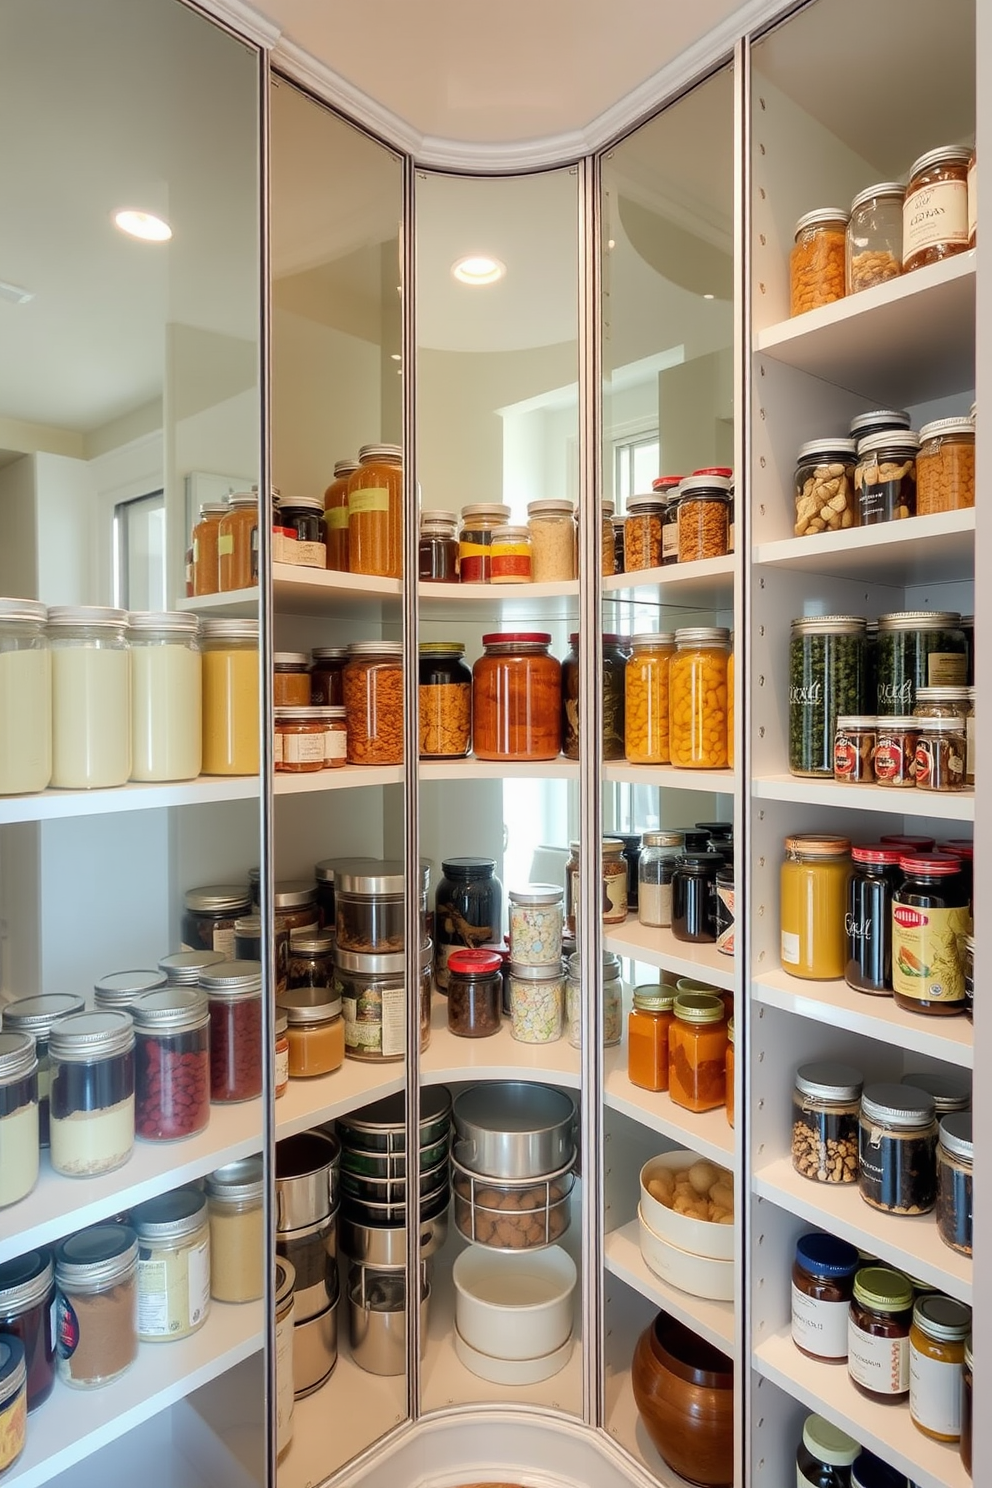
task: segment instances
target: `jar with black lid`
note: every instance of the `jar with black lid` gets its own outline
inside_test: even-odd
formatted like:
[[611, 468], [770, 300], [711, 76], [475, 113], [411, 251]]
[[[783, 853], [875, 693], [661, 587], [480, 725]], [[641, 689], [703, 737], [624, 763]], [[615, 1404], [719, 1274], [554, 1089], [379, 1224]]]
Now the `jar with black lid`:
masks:
[[899, 864], [900, 852], [898, 848], [880, 843], [851, 846], [853, 871], [848, 887], [848, 901], [845, 923], [847, 950], [844, 981], [855, 990], [874, 995], [887, 995], [891, 993], [892, 898], [903, 877]]
[[[625, 756], [625, 678], [626, 658], [624, 638], [618, 635], [604, 633], [602, 637], [602, 664], [601, 669], [603, 718], [602, 727], [602, 759], [607, 760], [623, 760]], [[572, 633], [569, 638], [571, 647], [562, 664], [562, 753], [569, 759], [579, 759], [579, 633]]]
[[797, 1450], [797, 1488], [850, 1488], [851, 1482], [850, 1468], [861, 1450], [859, 1443], [821, 1416], [811, 1414], [804, 1423], [802, 1441]]
[[863, 1449], [851, 1469], [851, 1488], [914, 1488], [904, 1474], [872, 1453]]
[[139, 1246], [136, 1231], [126, 1224], [101, 1223], [78, 1232], [59, 1243], [55, 1253], [55, 1276], [57, 1289], [56, 1328], [59, 1378], [73, 1388], [90, 1388], [108, 1385], [131, 1367], [138, 1355], [137, 1318], [137, 1270]]
[[909, 1337], [914, 1297], [912, 1284], [903, 1273], [881, 1266], [868, 1266], [857, 1272], [849, 1317], [848, 1353], [848, 1372], [857, 1390], [870, 1399], [883, 1403], [903, 1398], [909, 1393]]
[[720, 852], [729, 862], [733, 863], [733, 838], [734, 832], [733, 821], [703, 821], [695, 823], [695, 829], [706, 834], [707, 842], [706, 850]]
[[642, 834], [613, 832], [609, 837], [621, 840], [623, 844], [622, 856], [627, 863], [627, 906], [629, 913], [638, 910], [639, 878], [639, 863], [642, 847]]
[[867, 1086], [863, 1090], [859, 1126], [859, 1190], [866, 1203], [888, 1213], [914, 1215], [926, 1213], [933, 1209], [936, 1199], [936, 1156], [937, 1126], [933, 1099], [926, 1092], [910, 1086], [880, 1083]]
[[348, 648], [344, 646], [312, 649], [312, 664], [310, 672], [310, 706], [344, 706], [343, 673], [348, 657]]
[[857, 1248], [830, 1235], [815, 1232], [801, 1236], [796, 1243], [792, 1275], [791, 1333], [796, 1347], [808, 1356], [823, 1360], [842, 1360], [847, 1358], [849, 1305], [853, 1295], [854, 1276], [860, 1264]]
[[797, 1172], [814, 1181], [832, 1184], [855, 1183], [858, 1175], [858, 1120], [863, 1079], [861, 1071], [852, 1066], [834, 1061], [820, 1061], [800, 1066], [796, 1072], [793, 1098], [792, 1163]]
[[878, 619], [876, 708], [878, 715], [910, 715], [915, 707], [917, 689], [930, 686], [954, 686], [967, 685], [967, 645], [958, 612], [924, 611], [883, 613]]
[[496, 860], [484, 857], [463, 857], [444, 860], [435, 898], [435, 984], [440, 993], [448, 990], [448, 956], [457, 948], [476, 949], [502, 939], [502, 883], [495, 874]]
[[74, 994], [54, 993], [19, 999], [8, 1003], [2, 1008], [2, 1024], [4, 1031], [30, 1034], [35, 1042], [35, 1053], [37, 1060], [39, 1145], [44, 1148], [49, 1146], [49, 1102], [50, 1080], [49, 1036], [52, 1026], [62, 1018], [84, 1010], [85, 1003], [83, 998]]
[[249, 888], [244, 885], [213, 885], [189, 889], [184, 895], [185, 909], [181, 923], [182, 949], [186, 951], [205, 949], [220, 952], [227, 960], [234, 956], [234, 923], [238, 917], [251, 911], [251, 896]]
[[960, 939], [971, 927], [961, 869], [961, 860], [952, 854], [935, 852], [902, 857], [899, 864], [906, 878], [893, 894], [892, 929], [892, 977], [896, 1004], [906, 1010], [933, 1015], [953, 1015], [965, 1012], [965, 998]]
[[480, 1038], [495, 1035], [500, 1029], [502, 1000], [502, 959], [497, 953], [462, 948], [452, 950], [447, 964], [448, 980], [448, 997], [447, 1018], [449, 1031], [460, 1037]]
[[289, 956], [286, 990], [302, 988], [333, 989], [335, 981], [334, 959], [335, 937], [334, 932], [324, 932], [314, 935], [300, 936], [292, 945]]
[[47, 1400], [54, 1385], [56, 1370], [55, 1345], [51, 1319], [55, 1298], [53, 1261], [47, 1251], [33, 1250], [0, 1265], [0, 1336], [11, 1335], [19, 1339], [24, 1347], [27, 1376], [27, 1409], [29, 1414]]
[[711, 943], [716, 941], [716, 877], [726, 864], [723, 856], [717, 852], [684, 853], [676, 859], [672, 877], [672, 935], [676, 940], [693, 943]]
[[937, 1227], [942, 1241], [952, 1249], [970, 1257], [973, 1250], [973, 1126], [971, 1113], [961, 1112], [947, 1115], [940, 1121], [937, 1152]]
[[665, 828], [666, 832], [678, 836], [681, 840], [681, 852], [687, 854], [706, 853], [710, 851], [710, 842], [708, 830], [697, 827], [690, 828]]

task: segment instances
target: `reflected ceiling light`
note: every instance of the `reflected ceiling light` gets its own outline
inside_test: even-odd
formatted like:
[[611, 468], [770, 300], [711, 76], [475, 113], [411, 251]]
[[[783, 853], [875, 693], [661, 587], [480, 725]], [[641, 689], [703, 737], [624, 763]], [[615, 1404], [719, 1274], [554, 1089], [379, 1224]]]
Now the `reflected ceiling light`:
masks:
[[459, 282], [473, 286], [481, 286], [493, 284], [505, 276], [507, 267], [499, 260], [487, 255], [468, 255], [455, 262], [452, 266], [452, 273]]
[[143, 241], [158, 242], [168, 241], [172, 236], [172, 230], [167, 222], [151, 213], [134, 209], [123, 209], [114, 213], [113, 220], [118, 229], [130, 236]]
[[616, 247], [614, 238], [609, 239], [607, 244], [608, 250], [612, 250]]
[[34, 299], [34, 292], [15, 284], [0, 280], [0, 299], [5, 300], [13, 304], [25, 304]]
[[389, 355], [391, 355], [391, 359], [397, 361], [401, 360], [401, 353], [393, 353]]
[[711, 301], [715, 299], [715, 295], [712, 293], [704, 293], [702, 297], [706, 300], [710, 300]]

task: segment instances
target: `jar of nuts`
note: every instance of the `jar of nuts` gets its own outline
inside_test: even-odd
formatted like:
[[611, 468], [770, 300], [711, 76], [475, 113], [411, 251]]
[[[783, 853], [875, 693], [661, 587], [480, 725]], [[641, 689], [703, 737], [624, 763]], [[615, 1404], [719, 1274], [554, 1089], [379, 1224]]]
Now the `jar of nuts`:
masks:
[[902, 273], [903, 207], [904, 187], [900, 182], [886, 182], [871, 186], [860, 192], [853, 200], [846, 238], [846, 291], [849, 295], [897, 277]]
[[701, 474], [686, 478], [681, 484], [679, 492], [678, 557], [680, 563], [724, 556], [728, 552], [731, 479], [711, 474]]
[[972, 508], [975, 503], [975, 427], [969, 418], [946, 418], [927, 423], [920, 430], [920, 442], [917, 460], [917, 515], [923, 515]]
[[857, 498], [857, 524], [863, 526], [904, 519], [917, 514], [916, 465], [919, 437], [911, 430], [880, 433], [862, 438], [858, 444], [858, 462], [854, 474], [855, 489]]
[[624, 572], [659, 567], [662, 560], [662, 529], [666, 505], [664, 498], [652, 495], [639, 495], [628, 499], [624, 539]]
[[813, 535], [826, 530], [840, 530], [857, 524], [857, 511], [854, 492], [855, 456], [855, 442], [853, 438], [830, 436], [807, 442], [800, 447], [794, 481], [796, 513], [794, 532], [796, 536]]
[[845, 294], [845, 271], [847, 212], [839, 208], [822, 208], [807, 213], [796, 222], [795, 241], [790, 257], [790, 314], [794, 316], [843, 298]]
[[825, 1061], [803, 1065], [796, 1071], [793, 1101], [792, 1161], [798, 1174], [815, 1181], [832, 1184], [855, 1183], [858, 1177], [859, 1121], [863, 1076], [859, 1070], [844, 1063]]

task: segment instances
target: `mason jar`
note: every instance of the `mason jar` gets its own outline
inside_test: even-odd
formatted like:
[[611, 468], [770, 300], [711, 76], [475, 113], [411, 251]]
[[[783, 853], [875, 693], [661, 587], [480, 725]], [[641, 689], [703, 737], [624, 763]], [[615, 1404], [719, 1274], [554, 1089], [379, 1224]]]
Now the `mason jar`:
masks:
[[403, 760], [403, 676], [402, 643], [389, 641], [351, 642], [343, 675], [343, 690], [347, 732], [347, 756], [349, 764], [366, 765], [402, 764]]
[[858, 516], [854, 485], [855, 471], [855, 439], [846, 437], [828, 436], [806, 442], [799, 448], [794, 477], [795, 511], [794, 536], [813, 536], [823, 531], [847, 529], [857, 524]]
[[140, 995], [130, 1007], [136, 1041], [135, 1135], [147, 1141], [172, 1141], [188, 1138], [206, 1129], [209, 1120], [210, 1088], [209, 1018], [206, 996], [197, 988], [179, 986]]
[[533, 582], [538, 583], [573, 580], [577, 575], [577, 554], [576, 531], [573, 505], [569, 500], [551, 498], [534, 501], [528, 504], [528, 524], [531, 536], [531, 562]]
[[863, 712], [865, 620], [854, 616], [800, 617], [792, 621], [789, 654], [789, 766], [791, 774], [833, 779], [836, 724], [839, 715], [857, 715]]
[[108, 788], [125, 784], [131, 776], [131, 679], [126, 610], [92, 606], [56, 606], [48, 611], [48, 630], [52, 667], [52, 786], [73, 789]]
[[131, 1221], [139, 1242], [137, 1277], [137, 1331], [139, 1339], [146, 1342], [167, 1342], [188, 1337], [203, 1326], [210, 1312], [210, 1235], [206, 1194], [197, 1186], [190, 1185], [159, 1195], [133, 1207]]
[[845, 924], [851, 868], [851, 845], [848, 839], [833, 834], [799, 834], [785, 838], [785, 855], [780, 874], [780, 914], [781, 960], [783, 969], [794, 976], [810, 980], [835, 980], [844, 976], [847, 960], [847, 942]]
[[917, 455], [919, 447], [919, 436], [911, 430], [874, 434], [861, 438], [858, 443], [858, 461], [854, 476], [857, 501], [857, 525], [864, 527], [917, 516]]
[[631, 653], [625, 664], [624, 695], [624, 754], [631, 764], [667, 764], [671, 761], [670, 738], [670, 665], [675, 649], [674, 632], [636, 633], [629, 639]]
[[35, 1053], [37, 1060], [39, 1145], [44, 1148], [49, 1146], [49, 1116], [50, 1070], [49, 1039], [51, 1029], [57, 1021], [71, 1014], [84, 1011], [85, 1003], [81, 996], [67, 993], [53, 993], [15, 1000], [4, 1005], [2, 1011], [2, 1024], [4, 1032], [30, 1034], [34, 1040]]
[[420, 642], [418, 670], [419, 754], [424, 759], [464, 758], [471, 751], [472, 697], [472, 672], [464, 661], [465, 645], [461, 642]]
[[971, 152], [969, 146], [944, 146], [929, 150], [913, 163], [905, 192], [903, 214], [903, 270], [908, 272], [965, 251], [969, 245], [968, 175]]
[[56, 1172], [73, 1177], [86, 1177], [113, 1171], [130, 1160], [135, 1136], [135, 1038], [131, 1016], [124, 1010], [74, 1013], [54, 1024], [49, 1037], [51, 1068], [50, 1109], [51, 1165]]
[[843, 298], [845, 293], [845, 261], [848, 214], [844, 209], [830, 207], [812, 210], [796, 221], [789, 266], [790, 286], [790, 315], [795, 316]]
[[52, 663], [49, 642], [45, 629], [48, 611], [45, 605], [29, 600], [0, 598], [0, 796], [42, 791], [49, 785], [52, 774]]
[[238, 1303], [257, 1300], [264, 1295], [265, 1239], [264, 1191], [265, 1189], [262, 1156], [251, 1156], [208, 1173], [205, 1180], [210, 1230], [210, 1294], [216, 1301]]
[[348, 557], [350, 573], [400, 578], [403, 571], [403, 475], [401, 446], [392, 444], [371, 444], [360, 447], [358, 468], [348, 477]]
[[[603, 1040], [604, 1048], [619, 1045], [622, 1040], [625, 984], [622, 979], [620, 958], [612, 952], [605, 951], [602, 956]], [[566, 1015], [569, 1044], [576, 1049], [581, 1047], [583, 984], [581, 953], [576, 952], [567, 958]]]
[[201, 629], [202, 657], [202, 714], [203, 734], [202, 769], [204, 774], [229, 775], [257, 775], [259, 770], [260, 750], [259, 668], [259, 629], [257, 620], [213, 618], [203, 621]]
[[926, 423], [920, 430], [920, 445], [917, 461], [917, 515], [926, 515], [973, 508], [975, 504], [975, 426], [969, 418], [943, 418]]
[[[609, 761], [622, 760], [625, 756], [625, 678], [626, 656], [624, 648], [625, 639], [619, 635], [603, 633], [602, 638], [601, 690], [602, 698], [602, 759]], [[566, 758], [578, 760], [580, 751], [579, 728], [579, 691], [580, 685], [579, 648], [580, 640], [578, 632], [569, 636], [570, 650], [562, 665], [562, 752]]]
[[0, 1035], [0, 1208], [18, 1202], [31, 1192], [39, 1178], [38, 1064], [33, 1037], [29, 1033], [4, 1031]]
[[58, 1374], [63, 1383], [76, 1389], [107, 1386], [127, 1371], [137, 1358], [137, 1269], [139, 1245], [135, 1230], [126, 1224], [104, 1223], [84, 1229], [62, 1241], [55, 1251], [55, 1276], [57, 1292], [55, 1324], [58, 1354]]
[[641, 851], [638, 864], [638, 919], [641, 924], [654, 927], [670, 927], [672, 923], [672, 882], [675, 866], [682, 851], [684, 839], [681, 834], [667, 831], [650, 831], [643, 834]]
[[202, 660], [198, 641], [199, 621], [196, 615], [178, 612], [132, 613], [127, 618], [131, 660], [131, 716], [132, 780], [160, 782], [194, 779], [200, 773], [202, 757]]
[[[235, 924], [239, 917], [249, 912], [251, 905], [250, 889], [243, 885], [218, 884], [188, 889], [184, 895], [184, 911], [181, 922], [181, 934], [183, 953], [204, 952], [216, 952], [221, 959], [234, 960]], [[208, 965], [205, 958], [201, 965]]]
[[883, 182], [871, 186], [858, 193], [852, 202], [846, 237], [846, 293], [850, 295], [901, 275], [903, 259], [903, 202], [905, 187], [900, 182]]
[[967, 644], [958, 613], [938, 611], [909, 611], [884, 613], [878, 620], [877, 661], [877, 712], [879, 716], [894, 714], [907, 715], [912, 713], [918, 688], [932, 686], [966, 686], [967, 660]]
[[206, 993], [210, 1018], [210, 1100], [215, 1103], [247, 1102], [262, 1093], [262, 966], [258, 961], [228, 961], [210, 967], [201, 974], [200, 987]]
[[669, 665], [671, 763], [677, 767], [700, 769], [724, 769], [728, 763], [728, 700], [727, 677], [730, 642], [729, 630], [722, 627], [688, 627], [675, 631], [676, 652]]

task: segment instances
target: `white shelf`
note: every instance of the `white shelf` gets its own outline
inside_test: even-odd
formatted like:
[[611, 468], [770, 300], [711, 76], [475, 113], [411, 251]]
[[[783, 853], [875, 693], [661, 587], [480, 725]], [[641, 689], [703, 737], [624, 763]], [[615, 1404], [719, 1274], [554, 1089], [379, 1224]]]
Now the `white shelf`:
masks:
[[710, 609], [731, 605], [735, 563], [734, 554], [720, 557], [609, 576], [602, 578], [602, 593], [605, 600]]
[[280, 1141], [299, 1132], [330, 1121], [405, 1088], [405, 1066], [403, 1061], [377, 1064], [346, 1058], [341, 1068], [327, 1075], [309, 1079], [291, 1078], [286, 1091], [275, 1103], [276, 1140]]
[[253, 776], [202, 776], [190, 781], [161, 784], [132, 783], [103, 790], [80, 791], [51, 789], [32, 795], [0, 797], [0, 825], [99, 815], [237, 800], [257, 799], [259, 795], [259, 777]]
[[603, 775], [605, 780], [675, 789], [730, 795], [734, 789], [734, 772], [728, 769], [708, 770], [679, 768], [669, 765], [638, 765], [625, 762], [613, 762], [604, 764]]
[[360, 575], [275, 562], [272, 566], [275, 613], [285, 612], [314, 615], [332, 614], [336, 609], [367, 605], [372, 601], [379, 607], [384, 601], [395, 600], [397, 616], [404, 584], [398, 579], [368, 575]]
[[609, 1107], [700, 1155], [727, 1167], [734, 1167], [734, 1130], [728, 1123], [724, 1106], [699, 1114], [688, 1111], [674, 1103], [667, 1092], [651, 1092], [632, 1085], [627, 1076], [627, 1053], [625, 1047], [613, 1047], [604, 1052], [604, 1103]]
[[535, 779], [578, 780], [578, 762], [560, 756], [548, 761], [522, 762], [486, 761], [471, 757], [446, 761], [420, 761], [419, 774], [422, 782], [450, 780]]
[[792, 802], [803, 805], [836, 807], [955, 822], [974, 822], [975, 796], [973, 791], [943, 792], [843, 783], [828, 779], [819, 780], [786, 774], [753, 778], [753, 795], [758, 799]]
[[213, 1301], [207, 1323], [188, 1339], [157, 1344], [140, 1343], [137, 1361], [126, 1374], [105, 1389], [76, 1390], [57, 1380], [51, 1398], [28, 1418], [26, 1447], [20, 1459], [4, 1474], [4, 1488], [40, 1488], [59, 1473], [81, 1461], [228, 1370], [263, 1347], [263, 1309], [261, 1303], [229, 1305]]
[[137, 1142], [129, 1162], [113, 1173], [85, 1178], [66, 1177], [52, 1172], [47, 1149], [42, 1151], [40, 1177], [34, 1190], [24, 1200], [3, 1210], [3, 1226], [0, 1232], [0, 1262], [56, 1240], [206, 1174], [216, 1168], [258, 1152], [262, 1141], [263, 1117], [261, 1099], [242, 1103], [211, 1104], [209, 1125], [203, 1133], [181, 1142]]
[[966, 1017], [933, 1017], [907, 1012], [897, 1006], [891, 996], [877, 997], [857, 992], [841, 980], [817, 982], [794, 978], [782, 969], [756, 975], [752, 982], [753, 997], [757, 1002], [874, 1039], [969, 1069], [973, 1067], [973, 1025]]
[[732, 958], [717, 951], [714, 944], [706, 943], [697, 944], [676, 940], [670, 929], [644, 926], [635, 918], [629, 917], [622, 926], [604, 926], [603, 937], [604, 949], [639, 962], [668, 970], [680, 976], [696, 977], [701, 981], [724, 990], [734, 990], [734, 963]]
[[875, 1210], [861, 1199], [857, 1185], [833, 1185], [817, 1183], [799, 1176], [786, 1156], [756, 1169], [753, 1191], [761, 1197], [894, 1266], [916, 1280], [923, 1281], [970, 1305], [972, 1298], [972, 1261], [947, 1247], [939, 1237], [934, 1213], [917, 1216], [894, 1215]]
[[757, 336], [756, 351], [860, 395], [875, 406], [899, 408], [974, 388], [976, 251], [969, 251], [767, 328]]
[[696, 1297], [665, 1282], [650, 1270], [641, 1253], [639, 1241], [639, 1225], [636, 1219], [605, 1235], [605, 1268], [639, 1292], [645, 1298], [677, 1319], [716, 1347], [731, 1356], [735, 1353], [735, 1320], [733, 1303]]
[[255, 618], [259, 615], [260, 592], [257, 586], [210, 595], [191, 597], [184, 596], [177, 601], [174, 607], [178, 611], [202, 614], [212, 617], [245, 618]]
[[822, 1414], [864, 1446], [910, 1477], [919, 1488], [971, 1488], [972, 1480], [962, 1467], [957, 1443], [941, 1443], [927, 1437], [913, 1425], [906, 1401], [883, 1406], [866, 1398], [856, 1390], [843, 1363], [827, 1363], [808, 1358], [797, 1350], [787, 1330], [759, 1342], [754, 1353], [754, 1366], [758, 1372], [812, 1411]]
[[274, 776], [274, 794], [278, 796], [316, 793], [369, 786], [380, 786], [403, 783], [403, 765], [372, 766], [346, 765], [342, 767], [298, 774], [276, 772]]
[[971, 578], [974, 566], [975, 514], [974, 508], [871, 526], [818, 534], [812, 537], [795, 537], [756, 545], [754, 557], [756, 566], [772, 566], [841, 578], [864, 577], [878, 583], [899, 585]]
[[580, 1054], [564, 1037], [552, 1043], [534, 1045], [524, 1044], [513, 1039], [508, 1021], [504, 1019], [497, 1034], [483, 1038], [464, 1038], [451, 1033], [447, 1026], [447, 998], [435, 996], [431, 1022], [432, 1032], [430, 1045], [421, 1057], [422, 1079], [427, 1084], [464, 1081], [497, 1080], [525, 1078], [541, 1083], [566, 1086], [577, 1090], [580, 1085]]
[[406, 1418], [406, 1376], [377, 1376], [359, 1368], [350, 1356], [348, 1340], [348, 1305], [343, 1288], [338, 1310], [338, 1362], [328, 1381], [310, 1396], [294, 1403], [292, 1442], [277, 1469], [277, 1488], [313, 1488]]

